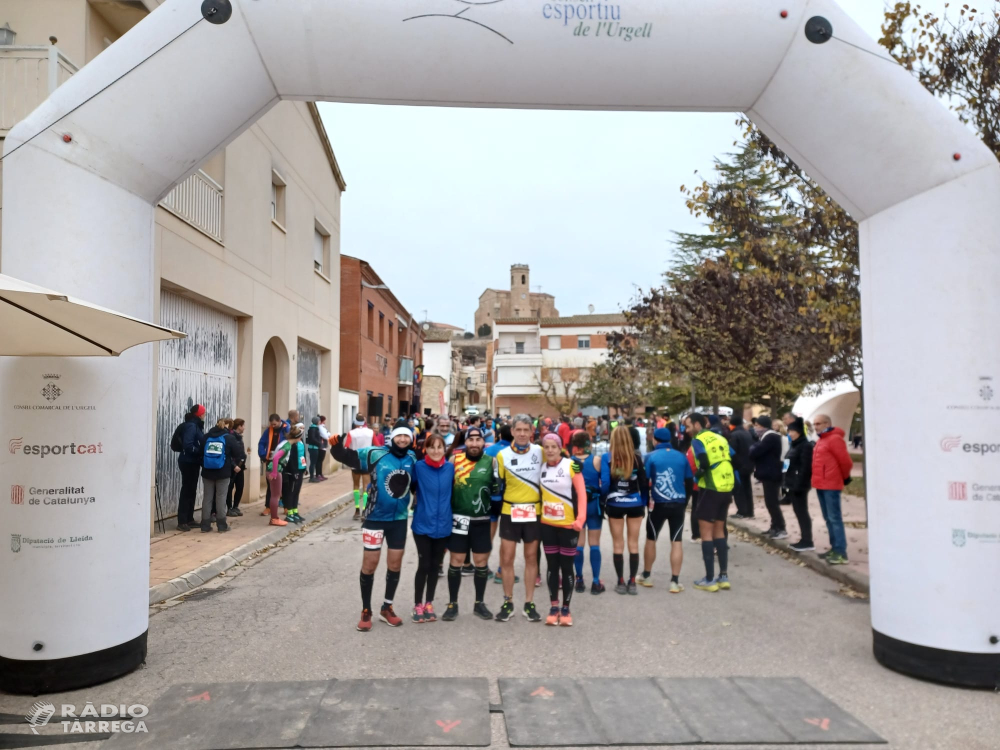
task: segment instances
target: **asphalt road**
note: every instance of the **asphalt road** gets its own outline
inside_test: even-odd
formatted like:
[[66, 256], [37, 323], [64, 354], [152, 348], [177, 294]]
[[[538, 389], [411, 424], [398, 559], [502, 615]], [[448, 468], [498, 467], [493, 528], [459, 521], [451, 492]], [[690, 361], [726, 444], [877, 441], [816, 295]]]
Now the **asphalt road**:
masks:
[[[837, 583], [734, 536], [729, 560], [733, 590], [711, 594], [692, 589], [691, 582], [703, 572], [698, 547], [685, 542], [684, 594], [668, 594], [665, 555], [658, 562], [655, 589], [641, 589], [638, 597], [580, 594], [574, 599], [574, 628], [547, 628], [518, 616], [508, 623], [485, 622], [472, 617], [472, 578], [464, 578], [461, 597], [462, 616], [455, 622], [418, 625], [409, 622], [416, 554], [410, 543], [396, 600], [397, 612], [408, 621], [396, 630], [377, 622], [371, 634], [354, 631], [360, 611], [358, 576], [361, 555], [359, 526], [341, 513], [294, 543], [258, 558], [238, 573], [218, 580], [188, 599], [154, 612], [150, 623], [148, 660], [144, 669], [110, 684], [48, 699], [54, 703], [150, 703], [174, 683], [404, 677], [487, 677], [493, 701], [499, 701], [497, 677], [694, 677], [799, 677], [900, 749], [1000, 749], [1000, 695], [986, 691], [960, 690], [917, 681], [883, 669], [872, 658], [868, 601], [843, 596]], [[23, 713], [35, 699], [0, 694], [0, 713]], [[507, 747], [502, 715], [492, 715], [493, 745]], [[502, 600], [501, 586], [489, 583], [486, 603], [495, 611]], [[612, 578], [610, 536], [604, 531], [605, 582]], [[442, 612], [447, 599], [446, 579], [440, 579], [436, 610]], [[384, 588], [384, 568], [379, 568], [375, 589], [376, 610]], [[536, 591], [536, 604], [546, 610], [545, 588]], [[520, 610], [522, 586], [517, 586], [515, 600]], [[705, 709], [725, 713], [725, 704]]]

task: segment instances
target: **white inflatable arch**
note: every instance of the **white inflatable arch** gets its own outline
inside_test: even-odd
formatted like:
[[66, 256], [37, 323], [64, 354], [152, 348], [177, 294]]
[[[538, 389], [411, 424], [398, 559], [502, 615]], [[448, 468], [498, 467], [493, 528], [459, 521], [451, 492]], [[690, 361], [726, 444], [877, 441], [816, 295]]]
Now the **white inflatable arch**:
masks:
[[[1000, 512], [995, 403], [980, 379], [1000, 375], [1000, 354], [992, 341], [1000, 302], [995, 287], [1000, 260], [1000, 167], [988, 149], [829, 0], [232, 0], [169, 0], [74, 77], [9, 134], [5, 144], [2, 271], [146, 319], [154, 318], [153, 230], [155, 205], [170, 189], [282, 99], [503, 108], [745, 112], [861, 223], [873, 633], [876, 657], [885, 665], [919, 676], [970, 685], [992, 685], [1000, 672], [1000, 600], [988, 587], [1000, 578]], [[29, 692], [75, 688], [122, 674], [143, 661], [146, 651], [154, 359], [146, 346], [112, 361], [7, 359], [0, 362], [0, 398], [8, 447], [0, 459], [4, 479], [27, 488], [84, 487], [93, 504], [50, 508], [1, 503], [0, 688]], [[57, 373], [77, 410], [32, 410], [45, 373]], [[593, 159], [609, 143], [579, 157]]]

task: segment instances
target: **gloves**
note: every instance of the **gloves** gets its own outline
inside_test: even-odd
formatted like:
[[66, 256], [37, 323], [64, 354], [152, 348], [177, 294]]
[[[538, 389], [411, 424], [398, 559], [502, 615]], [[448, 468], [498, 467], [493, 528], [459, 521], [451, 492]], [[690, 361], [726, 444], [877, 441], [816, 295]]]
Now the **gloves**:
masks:
[[844, 484], [845, 486], [850, 485], [853, 480], [853, 478], [849, 476], [844, 480]]
[[346, 437], [346, 433], [339, 435], [331, 435], [329, 442], [331, 447], [338, 445], [342, 445]]

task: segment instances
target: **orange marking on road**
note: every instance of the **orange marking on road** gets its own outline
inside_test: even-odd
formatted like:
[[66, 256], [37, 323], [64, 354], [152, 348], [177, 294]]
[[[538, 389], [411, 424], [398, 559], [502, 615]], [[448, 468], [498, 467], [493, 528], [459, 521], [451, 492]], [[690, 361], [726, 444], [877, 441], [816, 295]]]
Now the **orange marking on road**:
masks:
[[451, 721], [447, 721], [437, 720], [436, 723], [446, 733], [450, 732], [455, 727], [462, 723], [461, 720]]
[[207, 690], [201, 694], [188, 697], [186, 702], [210, 701], [211, 699], [209, 692]]
[[544, 686], [541, 686], [529, 695], [532, 697], [536, 697], [549, 698], [555, 694], [551, 691], [547, 690]]
[[804, 721], [810, 724], [818, 727], [824, 731], [828, 731], [830, 726], [830, 718], [824, 718], [820, 719], [818, 718], [805, 718]]

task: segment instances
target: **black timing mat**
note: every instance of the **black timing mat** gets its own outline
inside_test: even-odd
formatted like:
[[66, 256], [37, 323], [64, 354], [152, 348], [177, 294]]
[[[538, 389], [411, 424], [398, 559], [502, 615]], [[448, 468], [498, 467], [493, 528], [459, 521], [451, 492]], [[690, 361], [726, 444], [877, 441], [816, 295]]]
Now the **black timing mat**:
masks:
[[[290, 682], [191, 684], [174, 686], [151, 705], [145, 720], [149, 734], [118, 734], [106, 742], [107, 748], [184, 748], [188, 750], [238, 750], [259, 748], [370, 747], [484, 747], [491, 744], [489, 686], [486, 678], [407, 678]], [[798, 678], [500, 678], [499, 683], [503, 714], [511, 747], [733, 744], [864, 744], [885, 742], [879, 736]]]

